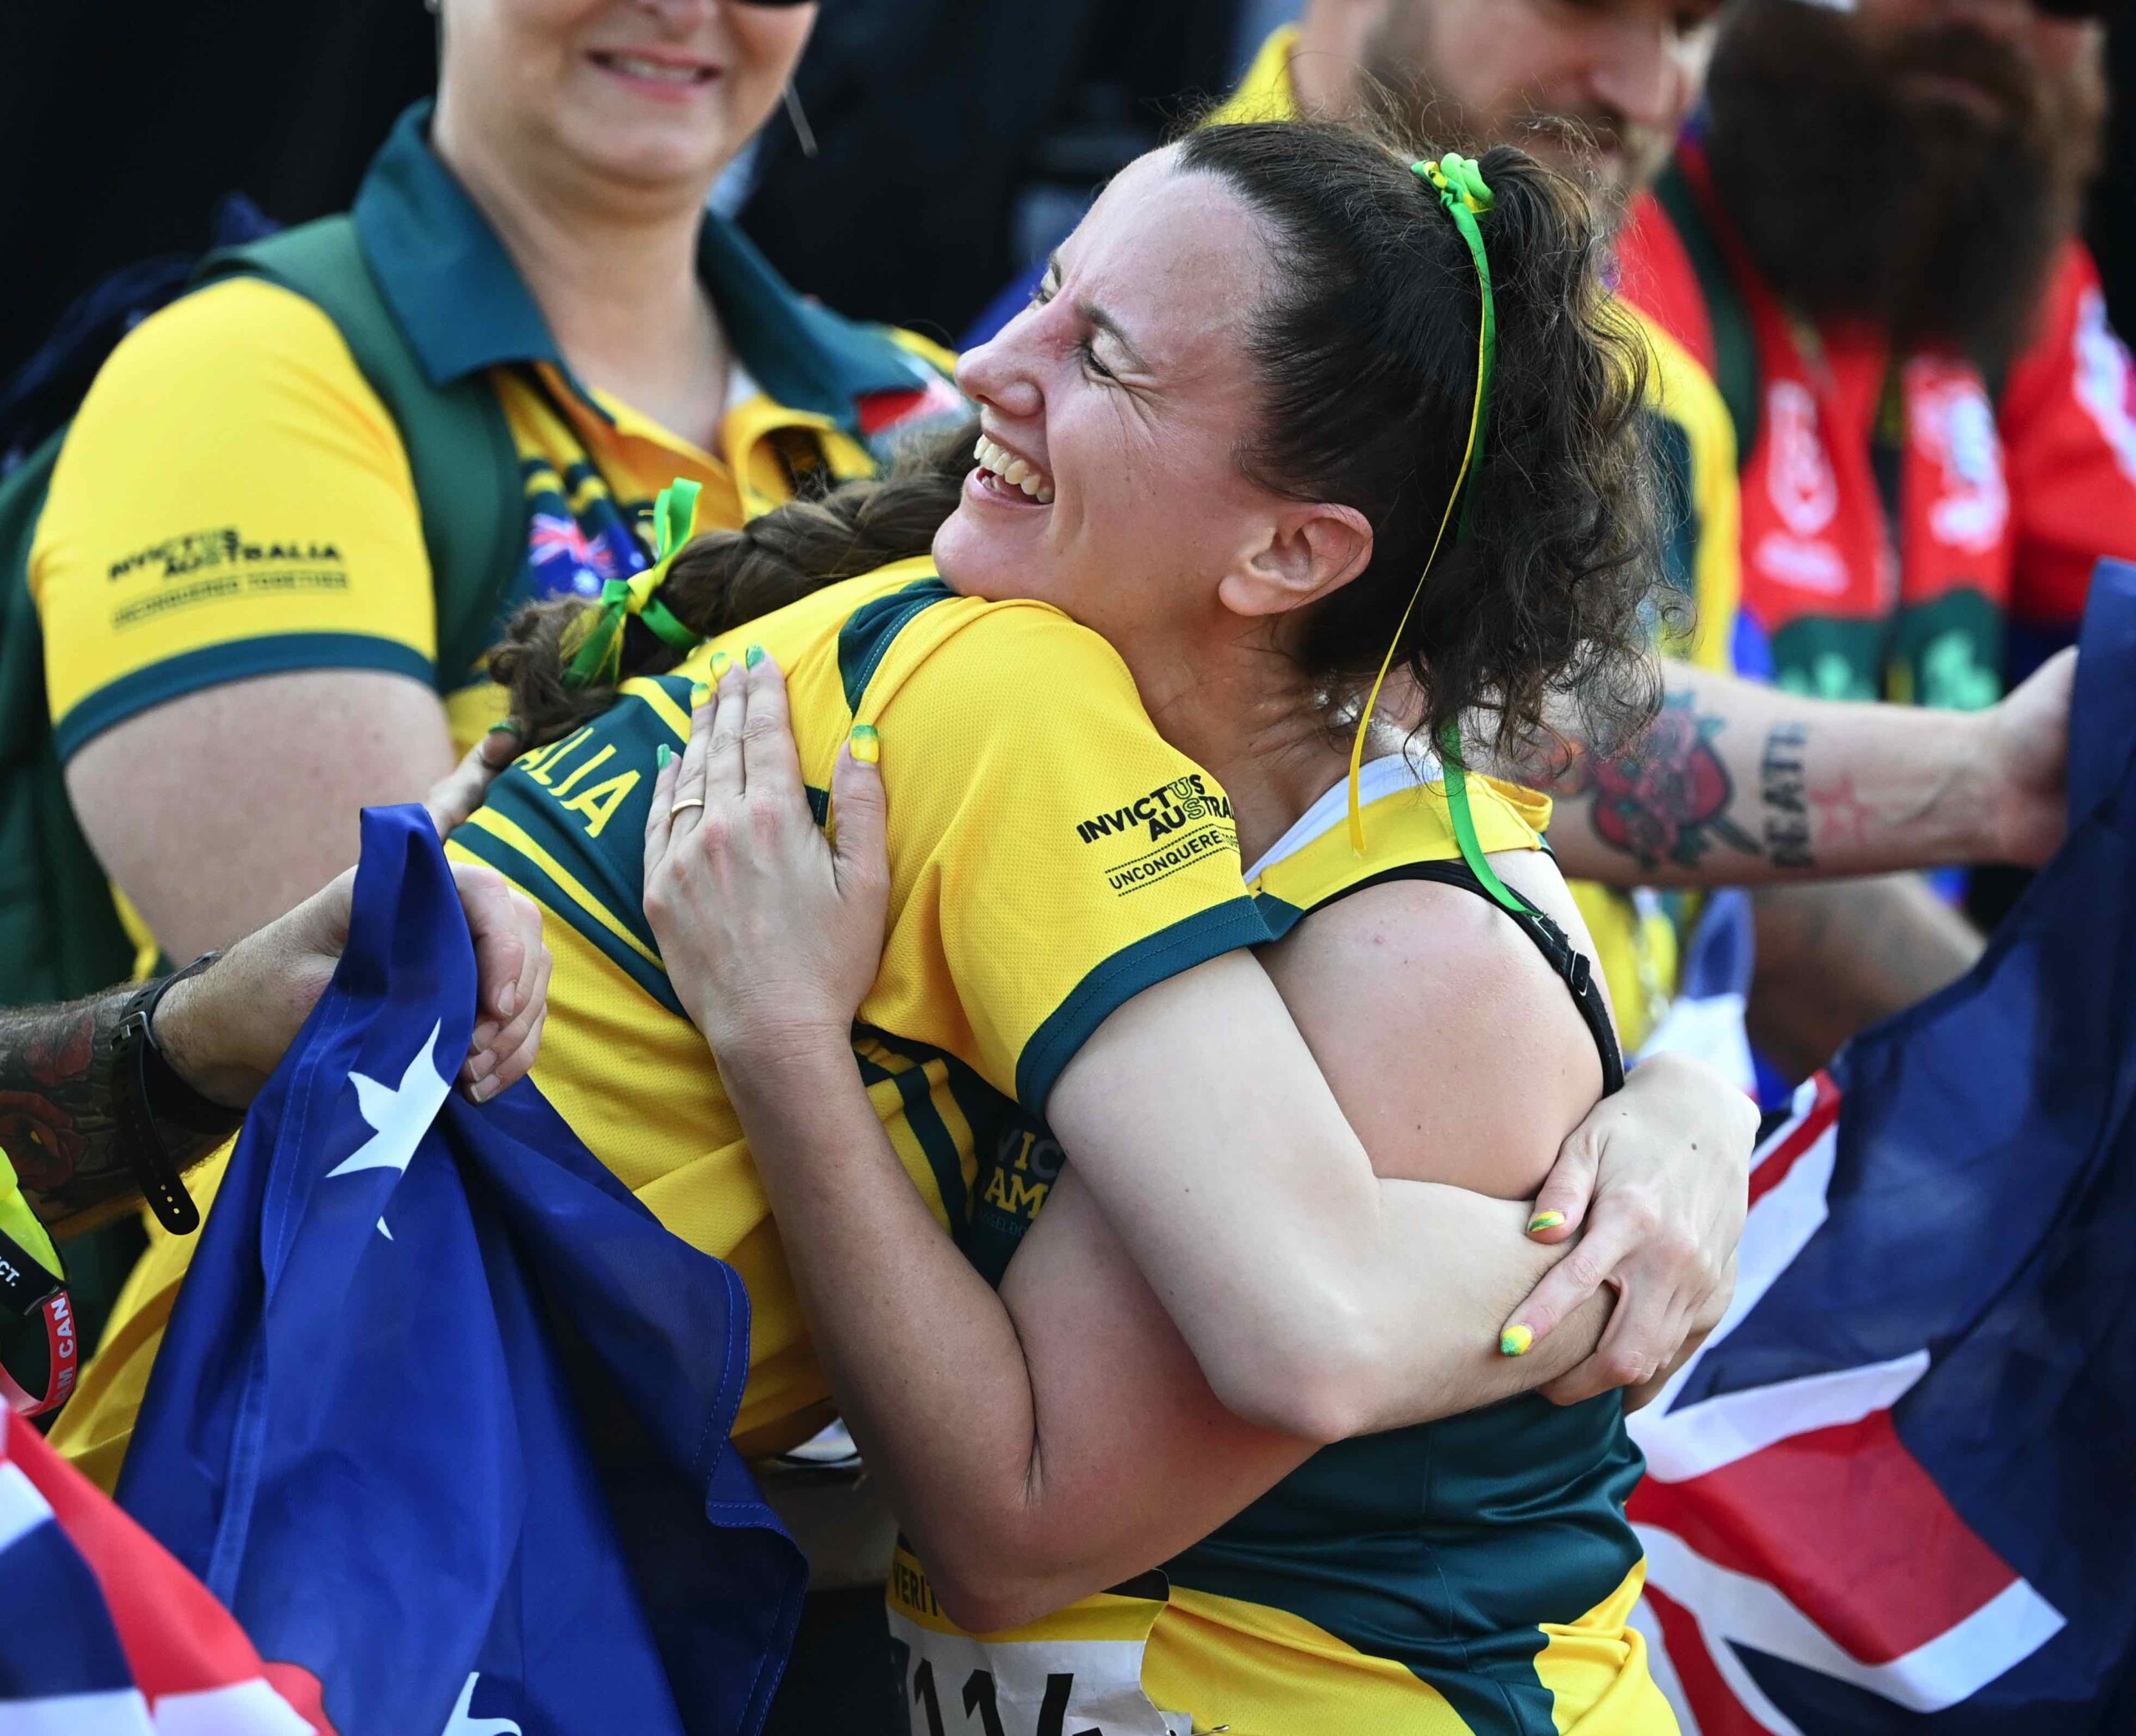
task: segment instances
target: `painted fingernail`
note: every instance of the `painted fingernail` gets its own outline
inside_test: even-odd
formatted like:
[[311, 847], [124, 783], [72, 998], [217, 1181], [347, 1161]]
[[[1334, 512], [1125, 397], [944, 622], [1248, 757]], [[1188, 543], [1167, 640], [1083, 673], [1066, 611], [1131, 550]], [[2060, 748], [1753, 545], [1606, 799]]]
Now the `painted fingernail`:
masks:
[[1499, 1343], [1501, 1355], [1507, 1357], [1519, 1357], [1527, 1352], [1534, 1342], [1534, 1335], [1531, 1329], [1524, 1324], [1516, 1324], [1505, 1329], [1502, 1333]]
[[1565, 1222], [1565, 1215], [1561, 1211], [1549, 1210], [1538, 1213], [1531, 1218], [1527, 1225], [1527, 1232], [1530, 1234], [1559, 1226]]
[[711, 660], [711, 672], [715, 682], [723, 679], [733, 665], [733, 658], [723, 651], [715, 651]]
[[675, 757], [672, 749], [664, 742], [657, 747], [656, 757], [657, 770], [664, 771], [673, 762]]
[[525, 732], [516, 722], [508, 719], [491, 724], [486, 731], [486, 734], [508, 733], [516, 738], [523, 738]]
[[874, 725], [855, 724], [849, 732], [849, 745], [853, 758], [858, 762], [872, 765], [879, 763], [880, 752], [879, 732]]
[[766, 654], [764, 649], [760, 645], [752, 644], [746, 647], [744, 657], [745, 668], [753, 669], [763, 661]]
[[711, 685], [704, 683], [693, 684], [691, 693], [692, 706], [693, 710], [701, 708], [710, 701], [713, 690]]

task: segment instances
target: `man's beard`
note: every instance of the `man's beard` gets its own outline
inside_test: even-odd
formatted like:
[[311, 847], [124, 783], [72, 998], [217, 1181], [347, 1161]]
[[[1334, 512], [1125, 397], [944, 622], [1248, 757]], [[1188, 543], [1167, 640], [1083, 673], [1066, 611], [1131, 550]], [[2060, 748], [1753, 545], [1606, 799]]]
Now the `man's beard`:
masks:
[[1522, 102], [1504, 115], [1480, 113], [1458, 101], [1433, 82], [1425, 69], [1416, 27], [1398, 7], [1365, 43], [1357, 98], [1363, 110], [1393, 137], [1420, 149], [1456, 149], [1475, 157], [1497, 144], [1523, 149], [1586, 189], [1606, 231], [1619, 228], [1630, 201], [1650, 183], [1666, 160], [1673, 141], [1615, 114], [1599, 110], [1579, 115], [1549, 113]]
[[[2093, 142], [2060, 113], [2046, 78], [2017, 50], [1960, 23], [1925, 27], [1877, 44], [1857, 18], [1795, 0], [1746, 0], [1717, 46], [1709, 79], [1709, 156], [1717, 199], [1768, 283], [1794, 310], [1817, 322], [1868, 324], [1902, 350], [1952, 350], [1997, 372], [2022, 348], [2058, 245], [2071, 233]], [[1941, 96], [1922, 88], [1930, 78], [1950, 81]]]

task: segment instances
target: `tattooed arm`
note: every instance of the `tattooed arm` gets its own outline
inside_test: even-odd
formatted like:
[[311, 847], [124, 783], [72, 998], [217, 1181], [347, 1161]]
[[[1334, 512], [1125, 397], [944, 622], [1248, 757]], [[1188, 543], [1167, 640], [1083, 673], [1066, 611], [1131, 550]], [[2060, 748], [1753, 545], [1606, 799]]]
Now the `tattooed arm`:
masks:
[[1666, 666], [1666, 703], [1654, 725], [1626, 752], [1603, 759], [1577, 750], [1547, 784], [1559, 803], [1549, 839], [1567, 875], [1620, 885], [1697, 886], [1861, 875], [1947, 864], [2042, 862], [2059, 843], [2065, 825], [2063, 782], [2074, 653], [2063, 653], [1994, 708], [1973, 713], [1812, 700], [1676, 662]]
[[[241, 941], [201, 974], [174, 985], [157, 1008], [152, 1032], [159, 1049], [184, 1084], [229, 1112], [225, 1125], [206, 1132], [159, 1119], [156, 1130], [164, 1150], [182, 1169], [207, 1156], [230, 1135], [330, 980], [346, 938], [355, 876], [351, 869], [289, 913]], [[124, 1008], [141, 985], [130, 984], [65, 1006], [0, 1010], [0, 1142], [41, 1218], [58, 1234], [76, 1234], [142, 1203], [128, 1146], [116, 1123], [112, 1046]], [[474, 1044], [459, 1079], [467, 1096], [482, 1102], [529, 1070], [539, 1041], [549, 966], [537, 907], [489, 868], [459, 863], [452, 867], [476, 949], [479, 1002]]]

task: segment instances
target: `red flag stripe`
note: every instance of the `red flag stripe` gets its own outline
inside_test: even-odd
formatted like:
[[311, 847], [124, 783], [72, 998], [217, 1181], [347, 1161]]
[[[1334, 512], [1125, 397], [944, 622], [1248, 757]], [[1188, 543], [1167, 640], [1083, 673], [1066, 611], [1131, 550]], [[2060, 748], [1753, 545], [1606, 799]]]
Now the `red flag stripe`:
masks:
[[1837, 1119], [1841, 1099], [1837, 1088], [1828, 1074], [1821, 1071], [1802, 1089], [1811, 1096], [1808, 1106], [1774, 1135], [1755, 1160], [1749, 1182], [1749, 1202], [1753, 1205], [1784, 1180], [1796, 1163], [1830, 1130]]
[[1633, 1521], [1666, 1528], [1715, 1564], [1769, 1583], [1851, 1657], [1867, 1665], [1888, 1663], [1939, 1637], [2016, 1583], [2018, 1577], [1965, 1522], [1898, 1437], [1888, 1411], [1866, 1419], [1789, 1438], [1736, 1462], [1679, 1484], [1644, 1481], [1629, 1506]]
[[1766, 1727], [1745, 1708], [1716, 1668], [1701, 1629], [1687, 1611], [1650, 1585], [1644, 1595], [1659, 1621], [1671, 1663], [1703, 1736], [1771, 1736]]

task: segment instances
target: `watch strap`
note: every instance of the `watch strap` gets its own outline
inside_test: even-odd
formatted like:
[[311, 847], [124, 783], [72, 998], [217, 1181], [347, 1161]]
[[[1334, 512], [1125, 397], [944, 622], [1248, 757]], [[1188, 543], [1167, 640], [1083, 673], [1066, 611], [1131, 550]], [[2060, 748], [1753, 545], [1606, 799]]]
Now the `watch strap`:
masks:
[[221, 954], [211, 951], [170, 976], [144, 985], [128, 1003], [118, 1024], [113, 1051], [113, 1098], [122, 1148], [132, 1173], [157, 1220], [173, 1234], [190, 1234], [200, 1225], [200, 1213], [184, 1185], [181, 1170], [164, 1144], [159, 1122], [174, 1124], [200, 1135], [234, 1130], [242, 1115], [199, 1094], [178, 1074], [154, 1042], [153, 1022], [157, 1007], [171, 986], [209, 968]]

